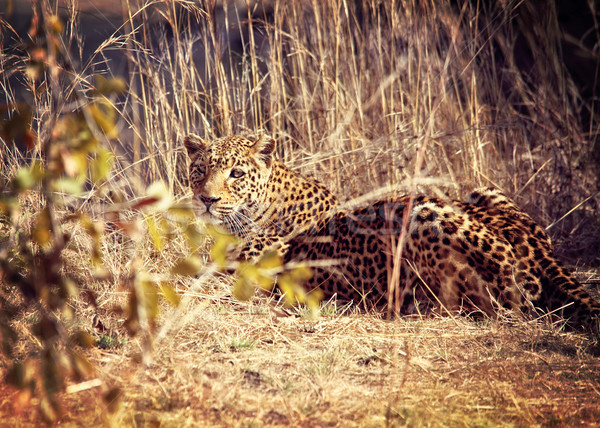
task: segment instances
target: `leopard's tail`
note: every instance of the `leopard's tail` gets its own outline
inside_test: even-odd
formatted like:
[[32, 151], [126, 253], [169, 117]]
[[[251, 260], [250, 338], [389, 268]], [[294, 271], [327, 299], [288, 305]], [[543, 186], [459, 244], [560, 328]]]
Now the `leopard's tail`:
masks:
[[548, 258], [541, 262], [543, 275], [541, 279], [542, 289], [539, 298], [533, 304], [538, 307], [542, 307], [565, 318], [569, 327], [591, 331], [597, 335], [600, 331], [600, 303], [594, 299], [584, 286], [571, 275], [566, 268], [554, 259]]

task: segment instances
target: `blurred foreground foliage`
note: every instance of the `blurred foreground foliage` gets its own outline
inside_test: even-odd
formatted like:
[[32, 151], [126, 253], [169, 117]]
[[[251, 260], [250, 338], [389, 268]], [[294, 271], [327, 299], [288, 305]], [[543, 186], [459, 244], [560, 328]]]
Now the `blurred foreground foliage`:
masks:
[[[66, 61], [60, 38], [63, 26], [58, 17], [52, 15], [38, 2], [29, 34], [30, 39], [20, 71], [35, 94], [30, 103], [8, 103], [1, 107], [0, 133], [6, 147], [12, 143], [19, 144], [31, 155], [29, 161], [19, 163], [13, 176], [4, 179], [0, 196], [0, 214], [2, 222], [0, 250], [0, 270], [2, 282], [0, 324], [2, 352], [12, 364], [4, 379], [21, 390], [21, 402], [33, 397], [39, 399], [41, 415], [47, 421], [54, 421], [61, 415], [56, 393], [65, 389], [67, 381], [78, 382], [95, 375], [95, 369], [80, 350], [96, 344], [95, 338], [81, 329], [71, 327], [76, 316], [70, 299], [83, 295], [92, 306], [97, 305], [95, 293], [71, 275], [65, 267], [64, 252], [72, 238], [64, 226], [78, 224], [91, 240], [90, 268], [95, 279], [100, 281], [108, 279], [107, 269], [103, 267], [102, 252], [103, 223], [94, 219], [74, 202], [102, 194], [112, 172], [114, 156], [102, 143], [118, 135], [116, 123], [118, 115], [109, 98], [126, 92], [126, 84], [120, 79], [107, 80], [100, 76], [96, 78], [93, 91], [75, 90], [65, 94], [65, 82], [75, 78], [58, 65]], [[131, 281], [127, 314], [129, 332], [138, 333], [140, 323], [149, 326], [157, 314], [157, 293], [174, 294], [166, 285], [151, 289], [145, 285], [144, 273], [141, 269]], [[148, 196], [119, 207], [133, 210], [143, 205], [146, 211], [159, 200]], [[27, 196], [32, 196], [43, 208], [32, 215], [30, 206], [26, 205]], [[29, 332], [23, 334], [17, 322], [25, 313], [32, 322], [27, 325]], [[20, 355], [14, 352], [23, 335], [31, 342]], [[118, 388], [105, 392], [105, 398], [119, 397]], [[36, 123], [44, 132], [38, 135], [34, 130]], [[169, 297], [167, 301], [176, 303], [176, 299]]]
[[[167, 186], [161, 182], [152, 183], [143, 194], [131, 199], [111, 193], [115, 156], [106, 146], [109, 141], [118, 137], [119, 113], [112, 100], [128, 91], [124, 80], [96, 76], [93, 84], [83, 87], [84, 78], [67, 72], [68, 57], [61, 42], [63, 23], [40, 2], [35, 2], [34, 17], [19, 71], [34, 95], [30, 102], [9, 102], [0, 106], [0, 137], [5, 147], [15, 144], [30, 155], [28, 160], [6, 158], [16, 164], [12, 176], [0, 179], [0, 271], [0, 349], [9, 366], [4, 380], [20, 389], [20, 402], [27, 402], [34, 397], [38, 399], [42, 417], [50, 423], [60, 418], [60, 407], [57, 395], [71, 382], [81, 382], [95, 376], [95, 368], [81, 350], [93, 346], [104, 346], [105, 338], [98, 340], [81, 328], [76, 327], [78, 314], [72, 302], [74, 298], [88, 302], [98, 312], [97, 293], [70, 273], [63, 253], [72, 238], [73, 224], [85, 231], [90, 240], [89, 267], [93, 281], [104, 284], [114, 279], [103, 261], [103, 238], [106, 222], [86, 211], [84, 201], [111, 200], [102, 206], [100, 216], [111, 219], [109, 224], [134, 241], [148, 237], [157, 254], [163, 250], [166, 241], [176, 236], [184, 236], [192, 255], [182, 258], [170, 271], [160, 274], [148, 272], [141, 258], [130, 261], [131, 274], [117, 282], [129, 294], [125, 307], [113, 309], [122, 313], [128, 334], [141, 337], [144, 361], [152, 348], [152, 333], [156, 330], [160, 296], [169, 304], [176, 307], [182, 298], [172, 285], [176, 276], [195, 276], [219, 269], [238, 271], [238, 281], [233, 294], [245, 300], [252, 295], [256, 285], [272, 290], [277, 275], [281, 274], [281, 287], [287, 290], [289, 302], [308, 302], [314, 310], [319, 300], [305, 297], [299, 283], [311, 273], [301, 266], [285, 272], [281, 258], [269, 253], [255, 264], [238, 264], [227, 257], [236, 243], [235, 239], [222, 231], [196, 224], [191, 204], [175, 201]], [[212, 266], [192, 253], [206, 242], [207, 234], [213, 237]], [[121, 394], [118, 387], [106, 388], [102, 392], [110, 410]], [[27, 197], [33, 197], [42, 208], [32, 215]], [[26, 316], [30, 320], [25, 335], [16, 321]], [[16, 346], [23, 340], [29, 341], [26, 346]]]

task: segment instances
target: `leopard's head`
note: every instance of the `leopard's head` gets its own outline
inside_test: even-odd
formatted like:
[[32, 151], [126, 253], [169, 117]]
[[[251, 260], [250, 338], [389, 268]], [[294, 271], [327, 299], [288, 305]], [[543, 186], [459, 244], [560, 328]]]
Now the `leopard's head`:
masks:
[[189, 183], [194, 195], [194, 204], [197, 214], [205, 220], [225, 224], [230, 228], [236, 229], [236, 222], [251, 223], [258, 217], [264, 208], [268, 183], [271, 173], [275, 143], [273, 139], [264, 135], [258, 137], [250, 136], [238, 136], [219, 138], [211, 142], [191, 133], [183, 140], [190, 160]]

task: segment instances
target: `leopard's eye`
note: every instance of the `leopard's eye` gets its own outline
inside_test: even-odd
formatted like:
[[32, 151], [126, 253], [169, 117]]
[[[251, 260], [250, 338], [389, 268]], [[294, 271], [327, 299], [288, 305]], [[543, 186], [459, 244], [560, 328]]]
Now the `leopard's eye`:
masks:
[[229, 176], [236, 179], [242, 177], [245, 173], [246, 172], [238, 168], [233, 168]]
[[206, 167], [205, 165], [201, 165], [197, 167], [197, 170], [199, 174], [204, 175], [206, 174]]

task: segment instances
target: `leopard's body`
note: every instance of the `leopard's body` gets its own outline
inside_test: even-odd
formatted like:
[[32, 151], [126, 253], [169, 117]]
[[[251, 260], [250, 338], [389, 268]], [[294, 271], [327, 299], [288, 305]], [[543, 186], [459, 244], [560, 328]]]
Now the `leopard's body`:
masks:
[[[473, 192], [465, 202], [421, 196], [415, 197], [406, 196], [377, 201], [357, 208], [341, 208], [331, 193], [320, 183], [292, 172], [274, 158], [275, 141], [267, 137], [228, 137], [209, 142], [191, 134], [184, 140], [190, 159], [190, 181], [200, 216], [223, 224], [233, 233], [244, 239], [245, 244], [239, 255], [243, 260], [257, 257], [268, 249], [276, 249], [289, 261], [320, 261], [306, 287], [322, 289], [326, 296], [353, 302], [366, 308], [385, 307], [393, 296], [401, 314], [426, 313], [431, 309], [493, 315], [501, 308], [518, 310], [526, 314], [538, 309], [558, 311], [577, 326], [595, 326], [600, 312], [600, 306], [554, 257], [549, 237], [543, 229], [498, 190], [484, 189]], [[394, 270], [394, 258], [401, 247], [400, 269]], [[404, 246], [397, 245], [404, 227]]]

